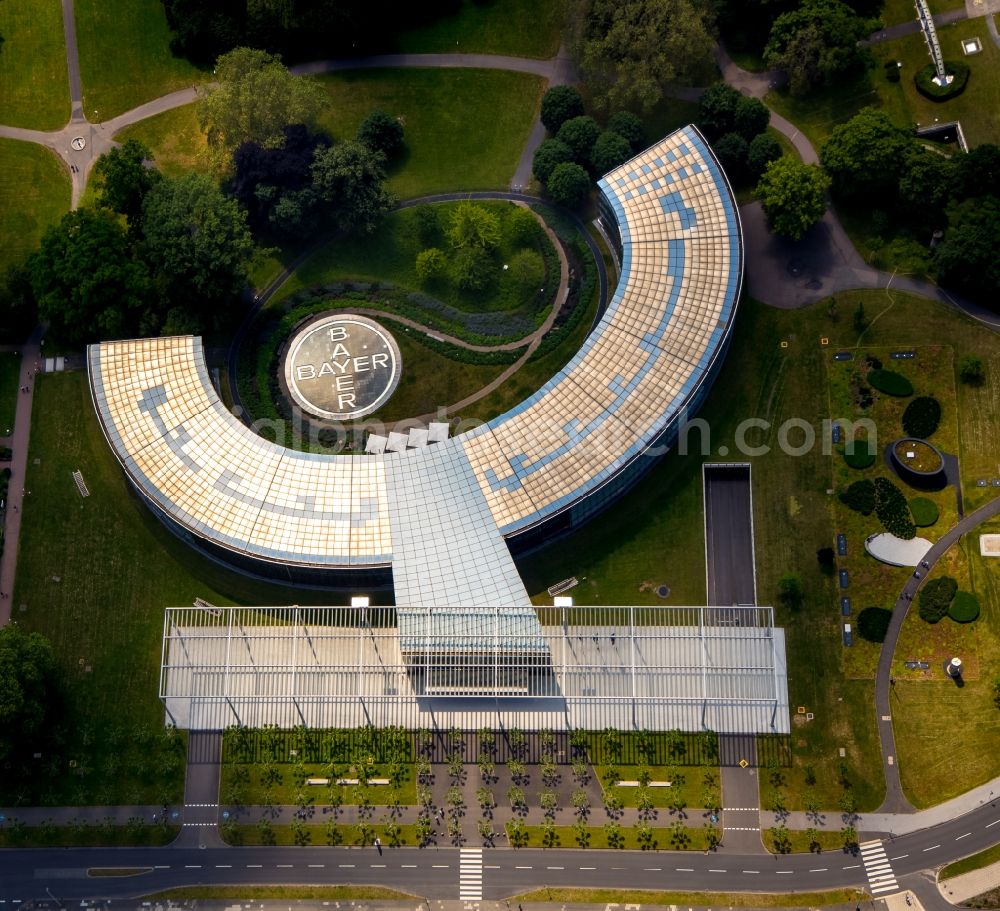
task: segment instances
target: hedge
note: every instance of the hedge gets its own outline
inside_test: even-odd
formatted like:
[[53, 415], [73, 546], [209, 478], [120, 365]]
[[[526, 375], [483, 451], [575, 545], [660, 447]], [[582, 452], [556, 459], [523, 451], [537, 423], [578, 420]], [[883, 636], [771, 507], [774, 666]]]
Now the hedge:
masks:
[[938, 428], [941, 417], [941, 406], [937, 399], [931, 396], [920, 396], [909, 402], [902, 416], [902, 426], [905, 433], [909, 436], [922, 439], [930, 437]]
[[875, 643], [880, 643], [884, 642], [893, 613], [888, 609], [871, 606], [864, 609], [858, 614], [857, 625], [859, 635], [866, 640]]
[[980, 614], [980, 604], [975, 594], [964, 591], [958, 591], [948, 610], [948, 616], [957, 623], [968, 623], [977, 619]]
[[929, 623], [936, 623], [946, 615], [957, 591], [957, 582], [953, 577], [944, 576], [927, 582], [920, 592], [919, 599], [919, 613], [922, 619]]
[[865, 470], [874, 464], [876, 456], [868, 440], [857, 439], [846, 444], [843, 453], [843, 457], [848, 466], [857, 470]]
[[909, 501], [910, 512], [914, 523], [917, 527], [927, 527], [933, 525], [938, 520], [939, 514], [939, 508], [932, 500], [922, 497], [917, 497]]
[[936, 102], [941, 102], [955, 97], [961, 94], [966, 87], [971, 71], [968, 65], [960, 61], [945, 61], [945, 72], [954, 77], [951, 83], [945, 86], [939, 86], [932, 81], [936, 74], [936, 69], [933, 63], [928, 64], [919, 70], [913, 78], [917, 89], [924, 97]]
[[875, 510], [876, 500], [875, 484], [870, 480], [865, 479], [853, 482], [840, 496], [841, 501], [852, 510], [859, 512], [867, 516]]
[[875, 369], [870, 371], [867, 378], [869, 383], [876, 389], [892, 396], [905, 397], [913, 394], [913, 386], [907, 378], [893, 371], [882, 369]]
[[908, 504], [902, 492], [892, 481], [881, 477], [874, 480], [876, 499], [875, 512], [886, 531], [902, 539], [908, 540], [916, 537], [916, 528], [911, 518]]

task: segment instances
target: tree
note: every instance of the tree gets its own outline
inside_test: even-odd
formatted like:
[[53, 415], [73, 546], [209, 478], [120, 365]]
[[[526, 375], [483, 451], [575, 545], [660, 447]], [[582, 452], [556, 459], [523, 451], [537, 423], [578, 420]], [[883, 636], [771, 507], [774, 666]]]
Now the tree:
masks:
[[763, 102], [756, 98], [747, 96], [741, 96], [735, 107], [733, 129], [742, 136], [748, 142], [766, 130], [770, 121], [770, 110]]
[[96, 337], [115, 338], [135, 331], [140, 311], [149, 303], [151, 289], [149, 273], [144, 263], [135, 258], [129, 238], [116, 216], [105, 210], [78, 209], [65, 215], [59, 223], [46, 231], [39, 249], [28, 259], [32, 290], [37, 301], [39, 317], [50, 322], [60, 337], [73, 344]]
[[25, 264], [9, 266], [0, 283], [0, 338], [10, 342], [17, 343], [24, 340], [37, 323], [38, 309], [31, 283], [30, 272]]
[[599, 125], [591, 116], [579, 116], [566, 121], [560, 128], [556, 138], [570, 148], [577, 163], [584, 165], [588, 164], [596, 141], [601, 132]]
[[557, 166], [553, 171], [547, 184], [547, 191], [549, 195], [557, 204], [570, 208], [576, 208], [583, 202], [589, 192], [591, 184], [589, 175], [583, 168], [574, 163], [564, 163]]
[[872, 31], [871, 24], [859, 16], [842, 0], [804, 0], [801, 6], [779, 16], [773, 24], [768, 42], [764, 50], [764, 60], [767, 65], [781, 70], [787, 75], [791, 94], [802, 95], [822, 86], [829, 86], [863, 67], [868, 53], [857, 43]]
[[177, 179], [160, 181], [147, 195], [143, 211], [143, 231], [148, 260], [158, 273], [169, 301], [185, 310], [204, 324], [206, 315], [212, 317], [208, 322], [217, 324], [231, 303], [246, 285], [249, 263], [255, 248], [247, 223], [246, 214], [235, 200], [225, 197], [213, 181], [205, 175], [190, 173]]
[[821, 568], [829, 568], [835, 566], [835, 555], [832, 547], [827, 546], [817, 549], [817, 560]]
[[199, 89], [198, 112], [199, 125], [206, 132], [210, 147], [216, 150], [221, 160], [243, 142], [255, 142], [266, 148], [278, 147], [283, 143], [285, 126], [295, 123], [310, 124], [328, 99], [321, 85], [311, 78], [293, 76], [281, 62], [281, 57], [256, 49], [241, 46], [219, 57], [215, 69], [217, 85]]
[[440, 277], [447, 269], [447, 258], [442, 250], [433, 247], [423, 250], [417, 254], [415, 265], [416, 274], [422, 281], [428, 281]]
[[530, 209], [520, 206], [515, 206], [512, 211], [508, 212], [503, 224], [503, 232], [507, 243], [516, 248], [520, 248], [533, 246], [537, 241], [541, 232], [541, 228], [537, 219]]
[[821, 219], [826, 209], [826, 191], [831, 183], [829, 179], [816, 165], [808, 165], [789, 156], [780, 158], [768, 164], [755, 190], [755, 196], [760, 200], [772, 232], [796, 240]]
[[396, 199], [383, 185], [385, 178], [383, 155], [356, 141], [343, 141], [329, 148], [316, 150], [312, 166], [312, 185], [319, 197], [329, 208], [328, 217], [338, 230], [371, 233], [380, 221], [396, 205]]
[[781, 145], [777, 138], [766, 132], [762, 132], [753, 138], [749, 145], [747, 157], [747, 165], [752, 176], [759, 179], [765, 171], [768, 164], [780, 158], [783, 154]]
[[749, 147], [747, 142], [739, 133], [729, 132], [720, 137], [713, 145], [713, 149], [721, 165], [731, 180], [742, 176], [745, 170]]
[[570, 119], [584, 114], [584, 105], [581, 95], [574, 87], [566, 85], [557, 85], [549, 89], [543, 97], [541, 105], [540, 118], [546, 129], [553, 134], [557, 133], [563, 123]]
[[62, 691], [60, 671], [49, 642], [39, 633], [25, 631], [18, 623], [14, 622], [0, 628], [0, 762], [11, 765], [17, 757], [27, 758], [37, 749], [49, 726], [58, 719], [62, 701]]
[[734, 130], [736, 108], [743, 96], [738, 90], [724, 82], [717, 82], [708, 87], [699, 99], [697, 120], [697, 124], [708, 139], [712, 140]]
[[113, 211], [126, 216], [131, 227], [137, 223], [141, 215], [143, 202], [147, 193], [162, 176], [159, 172], [146, 164], [152, 162], [152, 153], [140, 141], [129, 138], [119, 147], [115, 147], [99, 157], [95, 166], [96, 185], [100, 203]]
[[847, 122], [834, 128], [829, 139], [821, 147], [820, 156], [821, 164], [831, 178], [835, 192], [846, 196], [877, 198], [883, 195], [894, 198], [905, 154], [912, 143], [911, 137], [894, 125], [885, 113], [866, 107]]
[[985, 367], [982, 358], [974, 355], [964, 355], [960, 360], [958, 366], [959, 376], [962, 382], [971, 385], [981, 385], [985, 379]]
[[642, 122], [637, 115], [629, 111], [618, 111], [610, 116], [607, 122], [607, 130], [623, 137], [627, 140], [633, 153], [641, 151], [646, 145], [645, 136]]
[[452, 245], [457, 248], [476, 248], [484, 250], [492, 250], [499, 245], [501, 237], [499, 218], [494, 212], [481, 205], [466, 200], [453, 209], [448, 235]]
[[787, 572], [779, 580], [779, 599], [783, 605], [792, 610], [797, 610], [802, 606], [804, 595], [801, 579], [797, 573]]
[[515, 253], [510, 260], [508, 274], [518, 290], [521, 297], [527, 299], [536, 294], [544, 281], [545, 271], [544, 261], [541, 255], [534, 250], [522, 249]]
[[606, 131], [599, 135], [592, 148], [590, 161], [595, 174], [604, 174], [612, 170], [629, 159], [632, 154], [631, 147], [627, 139], [617, 133]]
[[955, 172], [952, 179], [952, 187], [954, 198], [959, 200], [977, 196], [987, 195], [1000, 197], [1000, 145], [985, 143], [972, 148], [966, 155], [957, 156], [955, 163]]
[[928, 230], [942, 226], [945, 220], [945, 208], [949, 200], [957, 166], [952, 160], [930, 150], [914, 145], [906, 152], [902, 165], [898, 186], [899, 199], [906, 211], [907, 219], [910, 224], [923, 227]]
[[387, 160], [391, 160], [402, 150], [404, 139], [404, 130], [403, 125], [399, 120], [380, 110], [376, 110], [369, 114], [358, 128], [356, 139], [370, 148], [383, 154]]
[[664, 86], [669, 83], [697, 84], [698, 75], [710, 64], [713, 45], [711, 30], [713, 25], [710, 5], [687, 0], [581, 0], [578, 12], [572, 17], [575, 33], [570, 43], [572, 53], [599, 109], [627, 107], [637, 103], [646, 112], [662, 98]]
[[935, 259], [942, 282], [980, 300], [995, 309], [1000, 288], [1000, 259], [995, 255], [1000, 246], [1000, 200], [995, 197], [969, 198], [948, 208], [949, 227], [944, 240], [935, 250]]
[[464, 247], [458, 250], [452, 261], [452, 269], [454, 278], [459, 288], [465, 291], [478, 292], [483, 291], [492, 284], [496, 276], [496, 267], [486, 250], [480, 247]]
[[546, 183], [555, 167], [560, 164], [574, 161], [573, 150], [565, 143], [557, 139], [546, 139], [540, 143], [534, 154], [532, 169], [534, 175], [541, 183]]

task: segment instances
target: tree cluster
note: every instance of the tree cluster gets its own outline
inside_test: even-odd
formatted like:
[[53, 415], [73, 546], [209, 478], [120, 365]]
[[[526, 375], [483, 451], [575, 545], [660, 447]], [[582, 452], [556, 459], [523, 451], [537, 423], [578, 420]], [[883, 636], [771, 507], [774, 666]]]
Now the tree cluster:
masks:
[[589, 192], [593, 176], [597, 177], [621, 165], [646, 145], [641, 119], [629, 111], [618, 111], [607, 118], [604, 128], [591, 116], [585, 114], [583, 101], [578, 91], [570, 86], [555, 86], [547, 92], [542, 101], [541, 120], [550, 134], [536, 149], [533, 160], [533, 175], [545, 186], [549, 195], [558, 204], [573, 208], [581, 204]]
[[61, 722], [64, 698], [61, 673], [50, 644], [40, 633], [26, 631], [16, 622], [0, 628], [0, 761], [7, 769], [29, 763], [30, 756], [55, 738], [55, 726]]
[[929, 580], [920, 591], [919, 598], [919, 613], [921, 618], [929, 623], [936, 623], [946, 616], [958, 589], [957, 582], [953, 577], [944, 576], [936, 579]]
[[[863, 214], [916, 249], [914, 254], [934, 270], [942, 283], [995, 309], [1000, 295], [1000, 259], [994, 254], [1000, 245], [1000, 146], [986, 143], [951, 157], [927, 149], [906, 131], [895, 127], [885, 113], [868, 108], [835, 129], [820, 151], [821, 163], [831, 178], [833, 191], [844, 204]], [[943, 240], [935, 245], [932, 254], [926, 253], [935, 231], [943, 231]]]
[[596, 108], [601, 111], [636, 106], [647, 112], [661, 100], [665, 86], [671, 83], [700, 84], [699, 77], [710, 68], [713, 43], [714, 10], [713, 5], [693, 0], [577, 0], [570, 16], [573, 32], [570, 42], [570, 51], [583, 76]]
[[766, 131], [770, 120], [770, 110], [760, 100], [743, 94], [723, 81], [709, 87], [702, 95], [699, 101], [697, 125], [712, 145], [713, 150], [731, 179], [738, 180], [748, 175], [759, 179], [768, 164], [781, 156], [781, 147], [777, 140]]
[[204, 65], [210, 64], [220, 55], [238, 46], [247, 45], [294, 55], [299, 59], [327, 58], [395, 49], [394, 36], [407, 28], [430, 23], [442, 16], [457, 12], [461, 0], [429, 0], [419, 3], [398, 5], [384, 0], [219, 0], [162, 0], [172, 34], [171, 49], [174, 54]]
[[938, 428], [942, 414], [940, 402], [932, 396], [920, 396], [913, 399], [907, 406], [902, 415], [902, 426], [905, 433], [909, 436], [924, 439], [931, 436]]
[[908, 540], [916, 537], [916, 529], [913, 522], [906, 499], [899, 487], [887, 478], [880, 477], [874, 479], [874, 483], [876, 499], [875, 512], [886, 531], [901, 539]]

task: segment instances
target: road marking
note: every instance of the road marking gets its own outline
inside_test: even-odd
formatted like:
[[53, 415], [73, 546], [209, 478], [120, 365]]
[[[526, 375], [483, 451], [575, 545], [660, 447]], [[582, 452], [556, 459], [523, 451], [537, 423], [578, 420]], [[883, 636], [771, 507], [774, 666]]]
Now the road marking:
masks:
[[216, 865], [216, 869], [231, 869], [231, 865]]
[[401, 865], [401, 868], [417, 868], [417, 865], [413, 864], [405, 864]]
[[790, 870], [779, 870], [775, 872], [778, 874], [791, 874], [795, 872], [791, 870]]
[[530, 870], [534, 868], [531, 866], [515, 866], [515, 869], [524, 870]]
[[262, 864], [247, 864], [246, 867], [249, 868], [262, 868]]
[[908, 852], [907, 854], [900, 855], [890, 858], [891, 861], [894, 861], [902, 859], [909, 857], [909, 856]]
[[885, 852], [883, 842], [879, 839], [863, 843], [859, 846], [870, 888], [872, 894], [898, 890], [898, 885], [888, 858]]
[[170, 869], [170, 865], [156, 865], [155, 864], [154, 869]]
[[450, 866], [448, 865], [432, 865], [432, 868], [446, 869]]
[[1000, 823], [1000, 819], [999, 819], [987, 824], [985, 828], [989, 828]]
[[356, 866], [353, 864], [339, 864], [338, 866], [341, 868], [353, 868]]
[[675, 868], [676, 872], [694, 872], [692, 868]]
[[[387, 866], [384, 864], [371, 864], [370, 867], [373, 868], [384, 868]], [[315, 866], [320, 867], [324, 865], [308, 865], [311, 867]]]
[[484, 869], [501, 869], [500, 865], [484, 865]]
[[562, 866], [547, 866], [547, 868], [545, 869], [552, 870], [562, 870], [565, 868]]
[[724, 869], [710, 869], [709, 872], [718, 873], [725, 873], [728, 871]]
[[459, 899], [467, 901], [481, 901], [483, 890], [483, 848], [461, 848], [460, 853], [459, 878]]
[[848, 865], [850, 866], [845, 866], [841, 868], [845, 870], [856, 869], [858, 868], [862, 865]]
[[969, 836], [973, 833], [969, 832], [968, 832], [964, 834], [959, 836], [954, 840], [961, 840]]
[[809, 870], [809, 872], [825, 872], [829, 869], [827, 868], [814, 868]]
[[187, 869], [201, 869], [201, 865], [185, 865], [186, 870]]
[[645, 871], [657, 872], [661, 872], [663, 868], [644, 868]]
[[309, 864], [308, 867], [311, 868], [324, 868], [326, 864]]
[[596, 867], [592, 867], [588, 866], [586, 867], [581, 867], [578, 869], [583, 870], [596, 870]]
[[742, 872], [745, 874], [759, 874], [759, 870], [743, 870]]
[[938, 844], [923, 849], [923, 852], [925, 852], [939, 848], [942, 845]]

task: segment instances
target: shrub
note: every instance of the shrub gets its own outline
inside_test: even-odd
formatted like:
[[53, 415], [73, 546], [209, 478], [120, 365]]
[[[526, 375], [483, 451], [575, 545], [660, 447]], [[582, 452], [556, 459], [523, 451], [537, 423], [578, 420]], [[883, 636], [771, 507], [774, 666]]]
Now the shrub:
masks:
[[844, 460], [852, 469], [863, 470], [872, 466], [876, 458], [874, 449], [867, 439], [855, 439], [846, 444], [843, 451]]
[[909, 402], [902, 416], [902, 426], [905, 433], [909, 436], [925, 439], [933, 434], [939, 426], [941, 415], [941, 406], [937, 399], [931, 396], [920, 396]]
[[599, 135], [592, 147], [590, 161], [595, 174], [604, 174], [619, 166], [631, 157], [631, 146], [626, 138], [614, 132], [606, 131]]
[[425, 282], [443, 275], [447, 267], [447, 259], [443, 251], [438, 248], [432, 247], [418, 252], [415, 263], [415, 270], [418, 277]]
[[972, 385], [981, 385], [985, 378], [985, 370], [982, 358], [972, 355], [964, 355], [959, 362], [959, 375], [961, 380], [966, 383]]
[[900, 82], [899, 62], [893, 59], [885, 62], [884, 67], [885, 75], [888, 82], [892, 83], [896, 83]]
[[936, 71], [934, 64], [928, 64], [922, 68], [915, 74], [914, 79], [917, 90], [925, 97], [936, 102], [944, 101], [959, 95], [965, 90], [970, 74], [970, 67], [962, 61], [945, 61], [945, 70], [947, 74], [954, 77], [949, 85], [939, 86], [933, 81]]
[[633, 152], [637, 152], [643, 149], [646, 144], [642, 123], [638, 116], [628, 111], [620, 111], [612, 114], [607, 123], [607, 130], [618, 134], [628, 141]]
[[864, 609], [858, 614], [857, 625], [859, 635], [867, 641], [875, 643], [882, 643], [885, 639], [892, 616], [892, 612], [888, 609], [871, 606]]
[[453, 260], [453, 271], [455, 281], [462, 290], [469, 291], [482, 291], [490, 285], [495, 277], [496, 270], [488, 254], [483, 249], [476, 247], [466, 247], [458, 251]]
[[929, 623], [936, 623], [946, 615], [957, 591], [957, 581], [953, 578], [945, 576], [928, 581], [921, 591], [919, 597], [919, 613], [922, 619]]
[[586, 116], [578, 116], [567, 121], [559, 128], [557, 139], [567, 145], [572, 151], [577, 162], [581, 164], [589, 163], [594, 145], [601, 132], [600, 127], [592, 117]]
[[359, 126], [356, 136], [357, 140], [372, 149], [383, 153], [387, 159], [391, 159], [402, 149], [404, 137], [404, 129], [401, 122], [383, 111], [375, 110]]
[[727, 174], [736, 177], [745, 173], [749, 147], [747, 140], [737, 132], [730, 132], [725, 134], [713, 144], [713, 149]]
[[907, 378], [893, 371], [882, 369], [874, 369], [868, 375], [868, 382], [876, 389], [889, 395], [900, 397], [905, 397], [913, 394], [913, 386]]
[[875, 509], [876, 501], [875, 484], [868, 479], [853, 482], [840, 496], [841, 501], [852, 510], [859, 512], [866, 516], [871, 514]]
[[551, 87], [543, 97], [541, 105], [540, 118], [543, 124], [550, 133], [556, 133], [565, 122], [584, 113], [584, 105], [581, 95], [575, 88], [565, 85]]
[[901, 490], [891, 481], [885, 478], [874, 479], [876, 502], [875, 512], [885, 530], [899, 538], [908, 540], [914, 538], [917, 532], [910, 515], [908, 504]]
[[747, 159], [747, 163], [752, 176], [757, 179], [761, 177], [770, 162], [776, 160], [782, 156], [782, 148], [778, 139], [768, 132], [764, 132], [754, 137], [750, 143]]
[[927, 527], [933, 525], [937, 520], [939, 516], [939, 510], [937, 505], [930, 499], [923, 497], [916, 497], [910, 501], [909, 505], [910, 511], [914, 524], [919, 527]]
[[541, 226], [532, 212], [528, 209], [517, 206], [508, 214], [503, 226], [503, 233], [508, 243], [515, 248], [522, 248], [531, 247], [538, 240], [541, 230]]
[[532, 169], [533, 174], [541, 183], [547, 183], [552, 171], [560, 164], [574, 161], [573, 150], [563, 142], [557, 139], [546, 139], [539, 145], [534, 154]]
[[968, 623], [977, 619], [980, 614], [980, 604], [975, 594], [964, 591], [958, 591], [948, 610], [948, 615], [953, 621], [961, 623]]
[[558, 204], [570, 208], [576, 208], [584, 201], [590, 189], [590, 178], [586, 171], [576, 163], [564, 163], [557, 166], [553, 171], [547, 185], [547, 191], [552, 200]]

